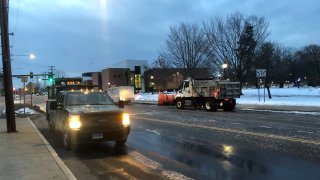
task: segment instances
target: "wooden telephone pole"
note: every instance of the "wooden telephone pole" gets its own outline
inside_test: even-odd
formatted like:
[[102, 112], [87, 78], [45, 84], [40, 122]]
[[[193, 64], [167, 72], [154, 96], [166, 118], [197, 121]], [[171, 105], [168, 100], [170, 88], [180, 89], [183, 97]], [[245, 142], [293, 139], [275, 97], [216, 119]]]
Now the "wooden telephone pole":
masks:
[[6, 110], [7, 128], [7, 132], [16, 132], [16, 126], [14, 108], [13, 96], [12, 75], [11, 67], [10, 48], [9, 40], [8, 25], [8, 0], [0, 0], [0, 15], [1, 37], [2, 54], [3, 70], [4, 84], [5, 98]]

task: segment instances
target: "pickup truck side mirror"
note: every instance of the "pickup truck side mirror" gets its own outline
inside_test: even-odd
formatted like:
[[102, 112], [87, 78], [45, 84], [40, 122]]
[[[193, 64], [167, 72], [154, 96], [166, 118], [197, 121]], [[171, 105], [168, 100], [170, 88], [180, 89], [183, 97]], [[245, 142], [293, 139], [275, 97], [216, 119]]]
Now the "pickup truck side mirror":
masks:
[[118, 103], [118, 107], [120, 108], [124, 108], [124, 101], [122, 100], [121, 99]]

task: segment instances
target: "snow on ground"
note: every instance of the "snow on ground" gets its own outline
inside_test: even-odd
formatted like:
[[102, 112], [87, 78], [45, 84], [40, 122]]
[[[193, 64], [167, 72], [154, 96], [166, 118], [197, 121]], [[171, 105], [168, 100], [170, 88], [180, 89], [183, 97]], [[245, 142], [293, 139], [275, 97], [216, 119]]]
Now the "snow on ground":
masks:
[[259, 96], [258, 89], [243, 89], [243, 96], [242, 96], [236, 101], [240, 104], [245, 104], [268, 105], [276, 105], [299, 106], [320, 106], [320, 88], [304, 87], [299, 88], [295, 87], [292, 87], [288, 88], [271, 88], [270, 90], [272, 98], [270, 100], [268, 97], [267, 89], [265, 89], [265, 103], [264, 100], [264, 89], [260, 89], [260, 103], [259, 100]]
[[[240, 104], [263, 105], [276, 105], [299, 106], [320, 106], [320, 87], [312, 88], [314, 87], [299, 87], [301, 88], [293, 87], [288, 88], [271, 88], [270, 91], [273, 99], [269, 99], [268, 96], [267, 89], [265, 89], [265, 103], [264, 100], [264, 89], [260, 89], [260, 102], [259, 100], [258, 89], [243, 89], [243, 95], [237, 99], [237, 103]], [[152, 102], [156, 103], [158, 100], [158, 93], [151, 94], [153, 93], [140, 93], [135, 96], [135, 101], [146, 102]], [[170, 93], [173, 94], [175, 93]]]
[[[29, 108], [25, 108], [25, 114], [39, 114], [39, 113]], [[24, 108], [22, 108], [16, 111], [14, 112], [17, 114], [24, 114]]]
[[138, 93], [140, 94], [136, 94], [134, 100], [137, 101], [142, 101], [157, 102], [158, 100], [158, 93], [152, 93], [154, 94], [150, 93]]

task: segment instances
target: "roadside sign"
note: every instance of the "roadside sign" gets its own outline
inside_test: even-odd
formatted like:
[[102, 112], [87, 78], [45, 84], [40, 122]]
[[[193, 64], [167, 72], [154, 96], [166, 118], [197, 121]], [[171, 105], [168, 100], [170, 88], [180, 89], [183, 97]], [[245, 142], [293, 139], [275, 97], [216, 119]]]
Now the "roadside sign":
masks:
[[21, 82], [24, 83], [26, 83], [28, 81], [28, 77], [24, 76], [21, 77]]
[[266, 77], [266, 69], [256, 69], [256, 75], [258, 78], [261, 77]]

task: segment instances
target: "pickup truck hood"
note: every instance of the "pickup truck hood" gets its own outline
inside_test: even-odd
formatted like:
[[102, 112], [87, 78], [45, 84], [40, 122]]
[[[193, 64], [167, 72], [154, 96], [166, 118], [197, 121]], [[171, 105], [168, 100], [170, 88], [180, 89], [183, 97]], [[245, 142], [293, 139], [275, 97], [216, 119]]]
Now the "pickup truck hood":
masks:
[[66, 109], [68, 111], [71, 113], [78, 114], [83, 113], [87, 113], [104, 112], [122, 112], [122, 109], [121, 109], [114, 105], [82, 105], [80, 106], [67, 106]]

